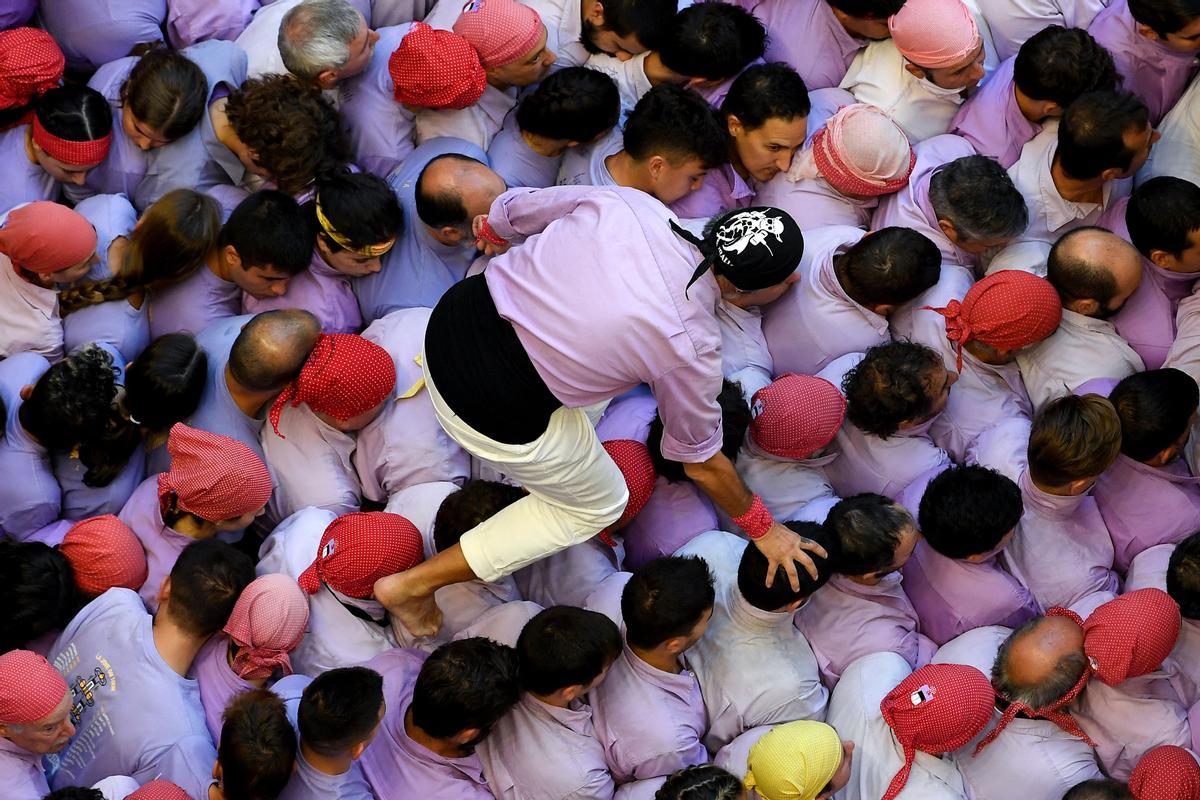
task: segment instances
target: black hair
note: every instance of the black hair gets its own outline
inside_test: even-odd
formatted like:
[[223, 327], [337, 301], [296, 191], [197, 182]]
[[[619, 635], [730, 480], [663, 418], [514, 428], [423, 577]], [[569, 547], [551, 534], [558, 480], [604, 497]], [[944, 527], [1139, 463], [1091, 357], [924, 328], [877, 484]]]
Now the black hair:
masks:
[[159, 45], [145, 53], [133, 67], [120, 89], [120, 101], [123, 108], [131, 111], [139, 121], [161, 134], [167, 141], [174, 141], [184, 136], [198, 125], [206, 112], [209, 94], [207, 80], [201, 68], [182, 53]]
[[525, 489], [500, 482], [472, 479], [446, 497], [438, 508], [434, 521], [434, 543], [436, 550], [440, 552], [458, 543], [462, 535], [529, 493]]
[[[599, 0], [603, 8], [604, 20], [602, 29], [610, 31], [623, 38], [633, 35], [648, 50], [658, 49], [671, 33], [673, 21], [677, 11], [677, 0]], [[589, 52], [596, 54], [602, 52], [590, 41], [588, 33], [597, 29], [591, 22], [585, 21], [582, 43]]]
[[320, 674], [304, 689], [297, 711], [297, 725], [302, 743], [318, 754], [330, 757], [341, 755], [367, 740], [379, 722], [381, 709], [384, 703], [382, 675], [364, 666], [333, 669]]
[[670, 84], [661, 84], [642, 96], [626, 120], [623, 140], [624, 148], [632, 158], [642, 161], [659, 154], [675, 165], [694, 159], [699, 160], [705, 168], [713, 168], [727, 161], [729, 149], [726, 132], [711, 106], [695, 91]]
[[41, 800], [105, 800], [105, 796], [101, 790], [92, 788], [82, 787], [63, 787], [43, 796]]
[[1020, 46], [1014, 63], [1013, 80], [1022, 93], [1035, 100], [1054, 102], [1064, 109], [1082, 94], [1093, 91], [1111, 91], [1116, 89], [1120, 82], [1112, 57], [1085, 29], [1048, 25]]
[[36, 99], [34, 108], [38, 121], [47, 132], [59, 138], [79, 142], [95, 141], [108, 135], [112, 128], [112, 110], [107, 101], [98, 91], [83, 85], [67, 84], [49, 90]]
[[1200, 228], [1200, 187], [1190, 181], [1172, 176], [1157, 176], [1136, 187], [1128, 202], [1125, 218], [1131, 243], [1148, 259], [1153, 250], [1160, 250], [1179, 258], [1190, 246], [1189, 235]]
[[434, 164], [446, 159], [483, 164], [476, 159], [457, 153], [445, 153], [430, 160], [420, 172], [415, 187], [415, 204], [418, 217], [427, 227], [436, 228], [459, 226], [472, 222], [467, 217], [467, 210], [461, 195], [445, 191], [430, 194], [424, 187], [425, 175]]
[[70, 562], [60, 551], [41, 542], [22, 542], [0, 539], [0, 597], [7, 611], [0, 623], [0, 653], [20, 648], [46, 633], [65, 627], [82, 604]]
[[1127, 148], [1124, 139], [1126, 133], [1142, 131], [1149, 125], [1149, 113], [1145, 104], [1133, 94], [1125, 91], [1095, 91], [1082, 94], [1067, 108], [1059, 125], [1057, 157], [1062, 170], [1069, 176], [1079, 180], [1095, 179], [1108, 169], [1128, 171], [1136, 154]]
[[1135, 800], [1127, 783], [1110, 778], [1096, 778], [1083, 781], [1075, 785], [1064, 794], [1062, 800]]
[[715, 594], [713, 577], [705, 560], [695, 556], [673, 556], [653, 559], [635, 570], [622, 592], [621, 608], [626, 630], [626, 639], [631, 646], [650, 650], [669, 639], [687, 635], [714, 604]]
[[269, 689], [259, 688], [241, 692], [233, 697], [224, 711], [218, 750], [218, 761], [221, 767], [223, 797], [227, 800], [274, 800], [283, 791], [292, 775], [297, 749], [296, 734], [287, 717], [283, 700]]
[[937, 282], [941, 266], [941, 255], [936, 245], [926, 236], [907, 227], [885, 227], [865, 236], [852, 246], [840, 257], [835, 257], [835, 269], [840, 283], [848, 295], [860, 305], [867, 306], [882, 304], [899, 305], [910, 301]]
[[226, 623], [240, 594], [254, 578], [254, 562], [248, 555], [217, 539], [195, 541], [183, 548], [170, 573], [170, 617], [189, 633], [195, 636], [208, 636], [220, 630]]
[[831, 6], [850, 16], [862, 19], [885, 19], [898, 13], [904, 5], [904, 0], [827, 0]]
[[[449, 738], [465, 730], [475, 728], [481, 731], [474, 744], [483, 739], [491, 728], [519, 699], [518, 658], [513, 648], [482, 637], [472, 637], [451, 642], [437, 648], [422, 665], [414, 687], [411, 704], [412, 722], [429, 736], [442, 739]], [[471, 751], [473, 742], [460, 746]]]
[[1001, 165], [993, 158], [980, 155], [962, 157], [948, 163], [935, 171], [929, 181], [928, 196], [937, 218], [950, 222], [961, 240], [969, 242], [993, 239], [1011, 239], [1023, 233], [1027, 227], [1029, 219], [1027, 206], [1024, 198]]
[[1176, 546], [1170, 558], [1166, 578], [1166, 589], [1171, 598], [1179, 605], [1182, 617], [1194, 620], [1200, 620], [1200, 532], [1195, 532]]
[[767, 557], [752, 542], [745, 547], [740, 560], [737, 575], [738, 591], [751, 606], [769, 612], [778, 611], [796, 601], [809, 597], [828, 581], [834, 570], [840, 550], [840, 541], [819, 523], [804, 521], [789, 521], [784, 525], [794, 532], [812, 540], [823, 547], [828, 554], [828, 558], [822, 558], [813, 553], [809, 554], [818, 572], [818, 577], [814, 580], [805, 569], [797, 565], [796, 571], [800, 586], [799, 591], [793, 591], [789, 581], [782, 567], [777, 567], [772, 587], [765, 586], [769, 564]]
[[837, 573], [850, 576], [862, 576], [880, 572], [894, 565], [903, 530], [915, 526], [911, 514], [904, 508], [885, 496], [873, 493], [861, 493], [839, 501], [830, 511], [824, 524], [831, 537], [836, 537], [840, 545], [840, 556], [836, 566]]
[[29, 399], [22, 402], [18, 412], [20, 424], [44, 446], [52, 450], [70, 450], [80, 443], [102, 435], [107, 429], [115, 413], [113, 404], [117, 391], [117, 373], [111, 353], [96, 345], [86, 345], [53, 365], [35, 382]]
[[1192, 377], [1178, 368], [1162, 368], [1133, 374], [1120, 381], [1109, 394], [1109, 399], [1120, 417], [1122, 434], [1121, 453], [1137, 461], [1146, 461], [1176, 443], [1188, 433], [1192, 417], [1200, 403], [1200, 390]]
[[739, 800], [743, 793], [742, 781], [722, 768], [712, 764], [688, 766], [671, 774], [655, 793], [654, 800]]
[[572, 66], [550, 73], [536, 88], [522, 99], [516, 111], [516, 120], [520, 129], [549, 139], [581, 142], [588, 142], [617, 125], [620, 113], [620, 101], [618, 89], [613, 79], [604, 72], [580, 66]]
[[1149, 26], [1158, 36], [1162, 37], [1179, 32], [1198, 17], [1200, 17], [1200, 4], [1195, 0], [1129, 0], [1128, 7], [1130, 15], [1135, 22]]
[[[722, 441], [721, 452], [732, 462], [736, 462], [751, 421], [751, 412], [740, 384], [723, 378], [721, 390], [716, 399], [721, 411], [722, 429]], [[689, 481], [682, 463], [670, 460], [663, 456], [661, 448], [664, 427], [661, 417], [656, 410], [655, 416], [651, 422], [646, 445], [657, 474], [672, 482]]]
[[950, 466], [930, 481], [920, 501], [918, 517], [922, 535], [931, 548], [942, 555], [952, 559], [962, 559], [991, 552], [1018, 523], [1023, 513], [1023, 503], [1020, 490], [1012, 480], [997, 471], [980, 466]]
[[1074, 238], [1106, 230], [1095, 226], [1082, 226], [1064, 233], [1052, 246], [1047, 257], [1047, 269], [1046, 278], [1054, 287], [1064, 305], [1075, 300], [1094, 299], [1102, 309], [1107, 309], [1119, 290], [1115, 277], [1105, 264], [1073, 255], [1070, 250], [1070, 243]]
[[526, 623], [516, 643], [521, 688], [534, 694], [547, 695], [566, 687], [578, 685], [586, 686], [596, 679], [620, 654], [622, 646], [620, 631], [614, 622], [603, 614], [571, 606], [555, 606], [543, 610]]
[[722, 80], [734, 77], [764, 53], [767, 41], [767, 32], [762, 23], [750, 12], [738, 6], [714, 0], [702, 0], [678, 12], [673, 33], [663, 41], [659, 54], [663, 66], [677, 74], [711, 80]]
[[232, 246], [240, 257], [243, 269], [271, 266], [275, 271], [289, 275], [296, 275], [308, 268], [315, 245], [316, 232], [313, 221], [290, 195], [274, 189], [262, 189], [250, 195], [237, 205], [222, 227], [219, 239], [220, 247]]
[[306, 210], [311, 210], [310, 224], [332, 253], [345, 249], [321, 229], [315, 211], [318, 199], [323, 213], [337, 234], [348, 239], [352, 248], [357, 249], [386, 242], [401, 233], [403, 226], [402, 210], [395, 194], [384, 179], [372, 174], [341, 171], [319, 179], [314, 200]]
[[927, 346], [900, 339], [868, 348], [863, 359], [844, 376], [841, 387], [847, 401], [846, 417], [863, 432], [885, 439], [897, 432], [902, 422], [919, 421], [930, 414], [935, 401], [929, 397], [927, 376], [945, 367], [939, 354]]
[[807, 117], [812, 107], [806, 85], [798, 73], [786, 63], [776, 62], [747, 67], [732, 83], [721, 105], [721, 113], [726, 117], [735, 115], [747, 130], [758, 130], [770, 119], [794, 120], [798, 117]]
[[148, 431], [166, 431], [175, 423], [189, 418], [198, 408], [207, 377], [207, 355], [192, 335], [185, 333], [170, 333], [156, 339], [126, 368], [123, 406], [132, 419]]

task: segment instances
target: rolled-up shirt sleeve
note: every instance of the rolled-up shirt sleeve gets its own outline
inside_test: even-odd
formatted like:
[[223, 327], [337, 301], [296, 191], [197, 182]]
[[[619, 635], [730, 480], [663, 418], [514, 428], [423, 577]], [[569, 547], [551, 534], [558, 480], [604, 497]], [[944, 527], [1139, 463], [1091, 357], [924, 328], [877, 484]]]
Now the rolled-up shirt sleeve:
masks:
[[519, 188], [508, 190], [496, 198], [489, 209], [488, 224], [497, 235], [515, 244], [543, 231], [552, 222], [569, 214], [583, 202], [593, 197], [600, 188], [592, 186], [557, 186], [539, 189]]
[[649, 384], [657, 402], [664, 429], [661, 445], [662, 456], [670, 460], [685, 463], [699, 463], [707, 460], [720, 450], [723, 442], [722, 414], [717, 398], [723, 384], [719, 349], [697, 355], [696, 360], [681, 365], [659, 376]]

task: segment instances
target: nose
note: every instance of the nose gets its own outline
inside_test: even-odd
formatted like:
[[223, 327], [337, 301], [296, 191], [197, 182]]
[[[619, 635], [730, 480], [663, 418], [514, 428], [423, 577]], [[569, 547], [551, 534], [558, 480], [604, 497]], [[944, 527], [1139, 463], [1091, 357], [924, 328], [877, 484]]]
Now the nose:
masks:
[[63, 722], [63, 735], [67, 738], [73, 737], [76, 732], [76, 728], [69, 718]]
[[785, 151], [778, 156], [774, 163], [777, 168], [782, 172], [787, 171], [790, 167], [793, 153], [790, 151]]
[[87, 177], [87, 173], [72, 173], [68, 179], [71, 184], [79, 186], [84, 185]]
[[287, 290], [287, 282], [278, 282], [270, 287], [271, 294], [277, 297], [283, 296]]
[[378, 42], [380, 38], [380, 34], [374, 30], [370, 30], [368, 36], [368, 41], [369, 45], [373, 45]]
[[547, 48], [545, 51], [544, 59], [544, 63], [548, 66], [553, 65], [557, 60], [557, 55], [554, 51]]
[[152, 141], [147, 137], [139, 137], [134, 140], [134, 142], [138, 148], [144, 151], [148, 151], [151, 147]]
[[375, 259], [365, 264], [367, 274], [374, 274], [379, 272], [382, 267], [382, 263], [381, 259]]
[[983, 63], [979, 62], [974, 64], [970, 73], [970, 79], [972, 83], [978, 83], [984, 76], [985, 72]]

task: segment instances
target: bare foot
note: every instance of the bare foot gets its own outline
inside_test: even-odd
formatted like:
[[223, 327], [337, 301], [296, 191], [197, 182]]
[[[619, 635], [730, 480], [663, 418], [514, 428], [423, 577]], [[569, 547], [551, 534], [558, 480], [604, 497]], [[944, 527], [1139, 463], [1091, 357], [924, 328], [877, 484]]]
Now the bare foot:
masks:
[[374, 585], [374, 597], [415, 637], [424, 637], [436, 635], [442, 624], [442, 613], [435, 603], [432, 593], [422, 593], [411, 579], [409, 573], [402, 572], [379, 579]]

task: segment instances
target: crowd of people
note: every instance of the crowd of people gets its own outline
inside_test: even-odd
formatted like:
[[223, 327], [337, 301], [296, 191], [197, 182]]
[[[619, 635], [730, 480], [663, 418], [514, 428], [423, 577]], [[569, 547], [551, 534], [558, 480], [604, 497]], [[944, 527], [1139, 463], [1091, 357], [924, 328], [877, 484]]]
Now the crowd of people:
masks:
[[0, 23], [0, 605], [0, 798], [30, 800], [1200, 800], [1200, 68], [1200, 0], [4, 0]]

